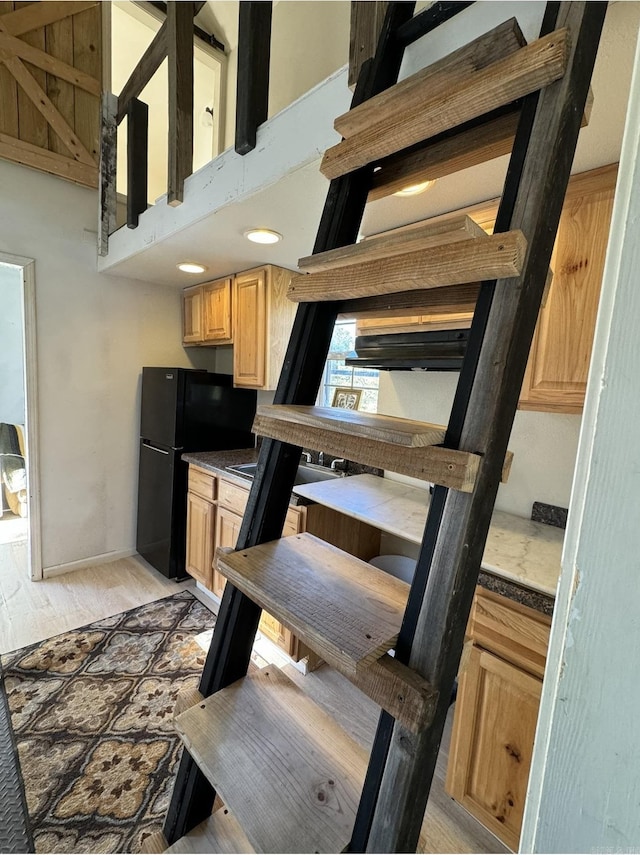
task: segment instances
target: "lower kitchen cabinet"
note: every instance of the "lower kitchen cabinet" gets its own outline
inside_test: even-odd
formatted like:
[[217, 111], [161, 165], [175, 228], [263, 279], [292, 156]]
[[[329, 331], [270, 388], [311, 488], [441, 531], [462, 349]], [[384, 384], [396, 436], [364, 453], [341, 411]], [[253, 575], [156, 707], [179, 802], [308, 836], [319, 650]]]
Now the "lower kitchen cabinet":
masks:
[[[219, 547], [235, 548], [239, 534], [244, 512], [248, 499], [249, 489], [221, 478], [218, 481], [218, 499], [215, 517], [214, 535], [212, 541], [212, 559], [215, 554], [215, 550]], [[299, 642], [292, 632], [274, 617], [263, 611], [259, 627], [260, 632], [280, 647], [288, 655], [296, 661], [309, 653]], [[304, 531], [305, 508], [289, 508], [283, 530], [283, 537]], [[215, 596], [222, 598], [226, 581], [225, 577], [213, 566], [210, 582], [207, 586]]]
[[[218, 505], [217, 510], [214, 543], [214, 553], [220, 547], [235, 548], [239, 533], [243, 517], [239, 514]], [[225, 577], [214, 567], [212, 574], [212, 584], [210, 587], [212, 591], [217, 597], [222, 598], [226, 581]]]
[[446, 784], [446, 791], [513, 850], [517, 852], [536, 728], [550, 623], [547, 616], [478, 587], [468, 627], [469, 639], [462, 659], [452, 735]]
[[187, 499], [186, 569], [189, 574], [208, 588], [211, 588], [212, 574], [214, 515], [215, 509], [212, 503], [189, 491]]

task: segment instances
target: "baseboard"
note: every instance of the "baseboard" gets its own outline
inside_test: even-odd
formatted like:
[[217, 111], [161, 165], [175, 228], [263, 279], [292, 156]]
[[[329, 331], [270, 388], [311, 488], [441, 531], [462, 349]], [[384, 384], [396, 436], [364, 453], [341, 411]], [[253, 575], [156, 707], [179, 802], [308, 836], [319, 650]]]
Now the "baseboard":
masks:
[[44, 568], [43, 569], [43, 577], [45, 579], [84, 569], [91, 566], [107, 563], [117, 560], [131, 557], [137, 554], [135, 549], [127, 549], [97, 555], [76, 561]]

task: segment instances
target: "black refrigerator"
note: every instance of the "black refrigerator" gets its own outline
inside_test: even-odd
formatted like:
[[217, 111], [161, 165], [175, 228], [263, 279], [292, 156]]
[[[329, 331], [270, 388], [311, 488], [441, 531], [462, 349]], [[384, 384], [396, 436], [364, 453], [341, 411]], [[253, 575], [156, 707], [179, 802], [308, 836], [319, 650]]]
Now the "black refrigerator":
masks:
[[149, 563], [167, 577], [180, 579], [185, 576], [187, 465], [180, 457], [184, 452], [218, 450], [254, 447], [255, 439], [251, 431], [256, 409], [256, 391], [232, 388], [232, 376], [182, 368], [144, 367], [142, 371], [142, 393], [136, 549]]

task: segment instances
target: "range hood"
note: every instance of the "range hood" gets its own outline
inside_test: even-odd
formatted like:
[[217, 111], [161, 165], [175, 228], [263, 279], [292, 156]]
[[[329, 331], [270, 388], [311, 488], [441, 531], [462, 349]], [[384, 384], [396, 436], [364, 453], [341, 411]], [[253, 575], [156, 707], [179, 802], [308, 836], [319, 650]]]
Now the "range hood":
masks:
[[469, 329], [455, 329], [451, 330], [360, 336], [356, 338], [354, 352], [348, 354], [345, 360], [347, 365], [388, 370], [413, 370], [418, 369], [436, 371], [460, 371], [469, 335]]

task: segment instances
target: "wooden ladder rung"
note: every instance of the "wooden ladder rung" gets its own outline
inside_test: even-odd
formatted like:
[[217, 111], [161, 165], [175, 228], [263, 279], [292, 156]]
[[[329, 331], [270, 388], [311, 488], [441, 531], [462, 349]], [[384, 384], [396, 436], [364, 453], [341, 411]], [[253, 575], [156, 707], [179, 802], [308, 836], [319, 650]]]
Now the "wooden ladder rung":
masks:
[[174, 707], [173, 715], [175, 717], [203, 700], [203, 696], [196, 687], [187, 687], [189, 688], [184, 688], [178, 693]]
[[474, 40], [385, 90], [374, 98], [368, 100], [336, 118], [333, 127], [345, 140], [365, 130], [370, 126], [379, 122], [383, 111], [386, 115], [397, 113], [399, 102], [406, 103], [407, 99], [421, 98], [426, 91], [433, 98], [449, 93], [456, 86], [463, 85], [471, 75], [518, 51], [527, 43], [515, 18], [511, 18]]
[[395, 645], [408, 595], [409, 585], [394, 577], [306, 532], [235, 552], [218, 554], [218, 570], [255, 602], [283, 623], [326, 661], [348, 675], [354, 676], [375, 662]]
[[236, 552], [218, 549], [218, 569], [234, 585], [264, 609], [273, 614], [326, 662], [339, 670], [366, 694], [414, 732], [418, 732], [428, 724], [433, 714], [437, 697], [431, 686], [416, 673], [386, 653], [395, 643], [408, 595], [409, 585], [310, 534], [301, 534]]
[[[511, 110], [499, 116], [490, 118], [474, 126], [429, 142], [415, 150], [397, 153], [382, 161], [378, 170], [374, 172], [368, 201], [374, 201], [392, 194], [406, 187], [430, 180], [435, 180], [486, 162], [511, 152], [520, 116], [520, 108], [515, 105]], [[581, 127], [588, 125], [593, 102], [593, 92], [590, 88]]]
[[[292, 277], [288, 291], [288, 298], [296, 302], [316, 302], [370, 297], [380, 294], [437, 288], [494, 279], [511, 278], [519, 275], [524, 260], [527, 242], [520, 230], [490, 235], [483, 232], [482, 236], [431, 245], [427, 248], [382, 258], [377, 257], [384, 239], [364, 241], [357, 245], [352, 255], [342, 254], [348, 265], [336, 270], [329, 269], [307, 274], [303, 272]], [[374, 260], [369, 260], [367, 253], [370, 242]], [[401, 245], [400, 237], [396, 235], [394, 247]]]
[[255, 852], [239, 824], [227, 808], [221, 808], [164, 851], [178, 855], [207, 855], [207, 853], [220, 853], [224, 855], [236, 855], [236, 853], [251, 853]]
[[[452, 86], [440, 87], [432, 96], [429, 85], [429, 77], [424, 77], [420, 85], [404, 89], [380, 111], [376, 111], [376, 97], [366, 102], [372, 118], [366, 127], [326, 151], [320, 169], [327, 178], [332, 179], [438, 135], [500, 108], [561, 78], [566, 70], [568, 54], [568, 31], [563, 27], [505, 57], [455, 80]], [[385, 94], [388, 98], [397, 88], [392, 86]]]
[[401, 418], [341, 409], [304, 406], [260, 405], [257, 410], [253, 431], [259, 435], [307, 448], [320, 449], [330, 454], [372, 466], [425, 480], [465, 492], [472, 491], [481, 458], [472, 453], [440, 447], [445, 435], [445, 427]]
[[389, 258], [417, 251], [459, 242], [478, 237], [486, 237], [487, 233], [469, 216], [457, 214], [440, 219], [433, 223], [422, 223], [389, 233], [369, 238], [360, 242], [302, 258], [298, 262], [299, 269], [305, 273], [310, 273], [341, 268], [356, 264]]
[[176, 727], [191, 756], [222, 798], [255, 852], [341, 852], [349, 843], [369, 755], [281, 672], [272, 665], [255, 674], [241, 679], [176, 718]]

